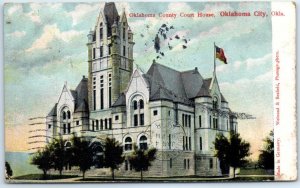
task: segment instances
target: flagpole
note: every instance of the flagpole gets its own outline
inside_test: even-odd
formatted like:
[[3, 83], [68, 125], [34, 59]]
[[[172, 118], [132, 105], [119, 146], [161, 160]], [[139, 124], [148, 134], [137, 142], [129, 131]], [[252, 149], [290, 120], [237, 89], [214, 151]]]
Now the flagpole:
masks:
[[214, 44], [214, 74], [216, 74], [216, 50], [215, 41]]

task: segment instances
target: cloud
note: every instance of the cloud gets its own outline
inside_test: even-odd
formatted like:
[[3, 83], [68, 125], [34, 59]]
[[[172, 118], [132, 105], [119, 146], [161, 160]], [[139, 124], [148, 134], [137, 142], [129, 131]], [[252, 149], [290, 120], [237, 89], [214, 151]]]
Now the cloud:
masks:
[[24, 31], [16, 31], [14, 32], [6, 35], [9, 37], [15, 37], [19, 38], [25, 36], [26, 34], [26, 32]]
[[228, 72], [240, 70], [240, 68], [245, 68], [248, 70], [253, 69], [257, 67], [259, 67], [267, 63], [270, 63], [272, 59], [272, 53], [268, 53], [262, 57], [256, 58], [249, 58], [243, 61], [236, 61], [232, 63], [230, 63], [226, 65], [218, 66], [216, 68], [218, 73], [219, 72]]
[[37, 50], [45, 49], [47, 48], [49, 43], [53, 41], [55, 39], [59, 39], [65, 41], [63, 42], [68, 42], [75, 37], [82, 34], [82, 32], [81, 31], [71, 30], [63, 32], [61, 32], [57, 26], [57, 24], [52, 24], [54, 25], [47, 25], [44, 27], [42, 35], [34, 42], [30, 48], [25, 51], [30, 52]]
[[14, 5], [8, 9], [8, 15], [11, 16], [16, 12], [23, 12], [23, 8], [21, 4], [16, 4]]
[[102, 3], [101, 2], [101, 6], [98, 4], [78, 4], [73, 11], [67, 13], [68, 16], [72, 17], [73, 23], [72, 21], [73, 26], [77, 25], [79, 22], [83, 21], [83, 18], [89, 13], [94, 12], [92, 11], [97, 11], [102, 7]]

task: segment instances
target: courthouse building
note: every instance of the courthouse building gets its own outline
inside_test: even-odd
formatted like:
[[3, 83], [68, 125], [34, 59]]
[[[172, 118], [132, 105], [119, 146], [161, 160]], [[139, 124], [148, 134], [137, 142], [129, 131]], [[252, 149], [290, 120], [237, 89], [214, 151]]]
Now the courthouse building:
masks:
[[[149, 176], [183, 176], [187, 175], [216, 176], [221, 175], [218, 159], [214, 155], [214, 142], [217, 132], [228, 136], [230, 130], [237, 131], [237, 124], [235, 116], [231, 115], [228, 103], [222, 94], [219, 87], [216, 74], [213, 74], [212, 78], [203, 78], [196, 67], [186, 71], [179, 71], [158, 63], [154, 62], [145, 74], [138, 69], [133, 69], [133, 48], [134, 44], [133, 33], [130, 29], [125, 12], [119, 15], [114, 3], [105, 3], [104, 9], [99, 14], [94, 30], [90, 31], [87, 44], [88, 56], [88, 77], [83, 77], [75, 89], [71, 89], [65, 84], [57, 102], [50, 111], [46, 118], [47, 134], [51, 139], [60, 136], [69, 141], [73, 134], [82, 137], [91, 141], [91, 147], [95, 148], [95, 166], [100, 172], [102, 168], [101, 163], [103, 156], [103, 142], [106, 137], [112, 137], [119, 141], [124, 148], [125, 157], [132, 153], [134, 143], [141, 148], [149, 148], [154, 147], [158, 149], [157, 158], [145, 174]], [[124, 163], [116, 173], [126, 176], [140, 176], [131, 167], [126, 157]], [[66, 146], [71, 143], [67, 141]]]

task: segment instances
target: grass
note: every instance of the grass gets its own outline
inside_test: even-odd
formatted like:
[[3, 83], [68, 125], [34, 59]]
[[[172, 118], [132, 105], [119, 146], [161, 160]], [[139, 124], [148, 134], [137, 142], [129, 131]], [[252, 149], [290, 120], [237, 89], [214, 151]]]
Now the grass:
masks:
[[275, 175], [271, 173], [264, 169], [259, 168], [255, 169], [251, 169], [243, 168], [240, 170], [240, 175]]
[[[46, 180], [43, 178], [43, 174], [30, 174], [26, 175], [15, 177], [12, 179], [19, 180]], [[57, 175], [49, 175], [51, 174], [47, 175], [47, 180], [63, 179], [73, 178], [75, 177], [79, 177], [76, 175], [61, 175], [63, 176]]]

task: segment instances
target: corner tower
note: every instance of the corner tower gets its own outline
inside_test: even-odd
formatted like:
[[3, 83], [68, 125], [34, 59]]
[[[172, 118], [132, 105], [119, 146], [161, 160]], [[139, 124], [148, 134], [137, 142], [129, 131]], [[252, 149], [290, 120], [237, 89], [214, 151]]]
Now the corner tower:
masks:
[[90, 111], [102, 110], [110, 108], [120, 95], [126, 88], [132, 73], [133, 61], [133, 34], [130, 29], [126, 17], [125, 11], [122, 12], [121, 16], [119, 15], [115, 5], [115, 3], [105, 3], [103, 11], [100, 11], [94, 30], [91, 30], [88, 35], [88, 60], [89, 82], [89, 103]]

